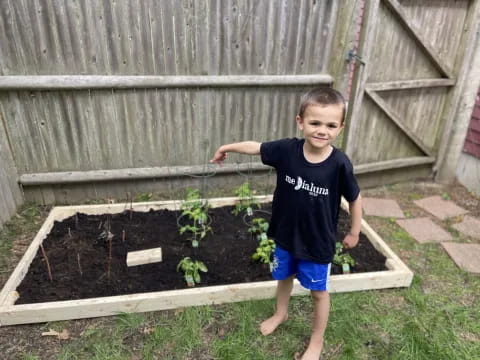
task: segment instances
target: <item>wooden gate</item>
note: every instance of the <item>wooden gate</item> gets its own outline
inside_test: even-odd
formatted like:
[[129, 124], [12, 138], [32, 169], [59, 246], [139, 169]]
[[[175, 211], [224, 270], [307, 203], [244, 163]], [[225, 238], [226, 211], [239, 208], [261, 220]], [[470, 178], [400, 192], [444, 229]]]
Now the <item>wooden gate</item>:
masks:
[[425, 174], [432, 173], [432, 166], [442, 155], [443, 138], [450, 125], [451, 110], [458, 96], [455, 91], [462, 66], [469, 32], [467, 28], [478, 11], [478, 1], [461, 0], [457, 1], [439, 0], [416, 1], [412, 0], [367, 0], [367, 9], [361, 47], [358, 55], [363, 56], [364, 64], [358, 71], [347, 124], [345, 149], [356, 166], [357, 173], [404, 168], [407, 177], [413, 170], [417, 176], [421, 170]]

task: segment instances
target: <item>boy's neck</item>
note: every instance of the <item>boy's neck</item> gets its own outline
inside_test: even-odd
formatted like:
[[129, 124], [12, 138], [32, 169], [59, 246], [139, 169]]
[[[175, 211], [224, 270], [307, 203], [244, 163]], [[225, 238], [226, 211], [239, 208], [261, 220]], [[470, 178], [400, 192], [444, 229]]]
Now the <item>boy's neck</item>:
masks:
[[319, 163], [324, 161], [325, 160], [329, 157], [333, 150], [333, 146], [329, 145], [326, 147], [321, 149], [315, 150], [317, 149], [311, 149], [308, 145], [306, 141], [303, 146], [303, 153], [306, 160], [311, 163]]

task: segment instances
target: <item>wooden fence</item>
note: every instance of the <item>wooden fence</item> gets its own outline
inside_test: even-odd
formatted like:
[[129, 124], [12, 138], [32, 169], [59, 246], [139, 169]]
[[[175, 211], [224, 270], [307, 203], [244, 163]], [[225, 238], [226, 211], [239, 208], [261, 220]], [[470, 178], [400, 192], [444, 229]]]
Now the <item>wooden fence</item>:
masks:
[[465, 83], [467, 74], [472, 74], [472, 59], [476, 48], [474, 39], [478, 30], [479, 1], [421, 1], [373, 0], [368, 2], [362, 45], [360, 50], [365, 64], [358, 73], [349, 127], [347, 134], [346, 150], [355, 164], [377, 164], [387, 170], [403, 163], [402, 172], [407, 178], [440, 172], [444, 166], [457, 116], [458, 106]]
[[3, 223], [7, 221], [16, 211], [18, 206], [22, 204], [23, 200], [22, 194], [18, 185], [18, 178], [13, 159], [12, 159], [8, 141], [3, 125], [2, 116], [0, 113], [0, 229]]
[[[153, 190], [161, 185], [158, 179], [177, 179], [184, 175], [212, 171], [204, 165], [216, 147], [226, 142], [248, 139], [261, 141], [297, 135], [294, 119], [300, 93], [313, 86], [331, 83], [348, 93], [351, 64], [344, 56], [349, 50], [354, 52], [358, 24], [365, 4], [362, 35], [358, 52], [366, 64], [356, 63], [357, 74], [349, 104], [350, 119], [345, 144], [365, 184], [371, 185], [431, 174], [433, 165], [441, 166], [448, 140], [448, 131], [453, 125], [462, 75], [468, 72], [468, 39], [478, 28], [478, 0], [429, 0], [420, 2], [389, 0], [303, 0], [259, 1], [235, 0], [181, 1], [167, 0], [82, 2], [61, 0], [19, 1], [0, 2], [0, 114], [16, 172], [3, 170], [11, 180], [17, 177], [23, 185], [25, 199], [45, 203], [77, 202], [89, 198], [124, 197], [127, 193]], [[223, 169], [223, 173], [238, 171], [234, 164]], [[265, 170], [261, 165], [255, 164], [248, 169]]]

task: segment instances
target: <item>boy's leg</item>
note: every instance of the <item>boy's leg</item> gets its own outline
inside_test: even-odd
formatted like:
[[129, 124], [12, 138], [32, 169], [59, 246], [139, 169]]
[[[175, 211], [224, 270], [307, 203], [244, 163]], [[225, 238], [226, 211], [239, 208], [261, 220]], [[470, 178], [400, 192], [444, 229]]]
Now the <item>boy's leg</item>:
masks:
[[276, 301], [276, 310], [273, 316], [262, 322], [260, 326], [261, 333], [265, 336], [271, 333], [282, 323], [287, 320], [288, 316], [288, 305], [291, 293], [293, 286], [293, 281], [296, 275], [292, 275], [284, 280], [277, 280]]
[[312, 290], [311, 293], [314, 305], [314, 311], [312, 325], [312, 333], [308, 347], [301, 359], [304, 360], [308, 360], [312, 359], [318, 360], [322, 351], [325, 331], [327, 326], [330, 308], [330, 300], [328, 291], [316, 291]]

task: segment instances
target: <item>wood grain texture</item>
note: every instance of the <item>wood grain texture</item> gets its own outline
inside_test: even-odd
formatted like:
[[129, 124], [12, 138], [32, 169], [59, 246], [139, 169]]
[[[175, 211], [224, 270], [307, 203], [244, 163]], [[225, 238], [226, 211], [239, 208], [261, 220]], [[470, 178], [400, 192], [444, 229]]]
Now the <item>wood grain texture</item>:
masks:
[[1, 36], [10, 41], [0, 41], [0, 75], [75, 75], [79, 74], [100, 75], [236, 75], [313, 74], [325, 72], [334, 28], [336, 0], [311, 2], [306, 0], [296, 1], [283, 0], [274, 2], [262, 1], [228, 1], [212, 0], [197, 2], [166, 0], [161, 2], [153, 0], [87, 2], [83, 1], [7, 0], [1, 3], [0, 22]]

